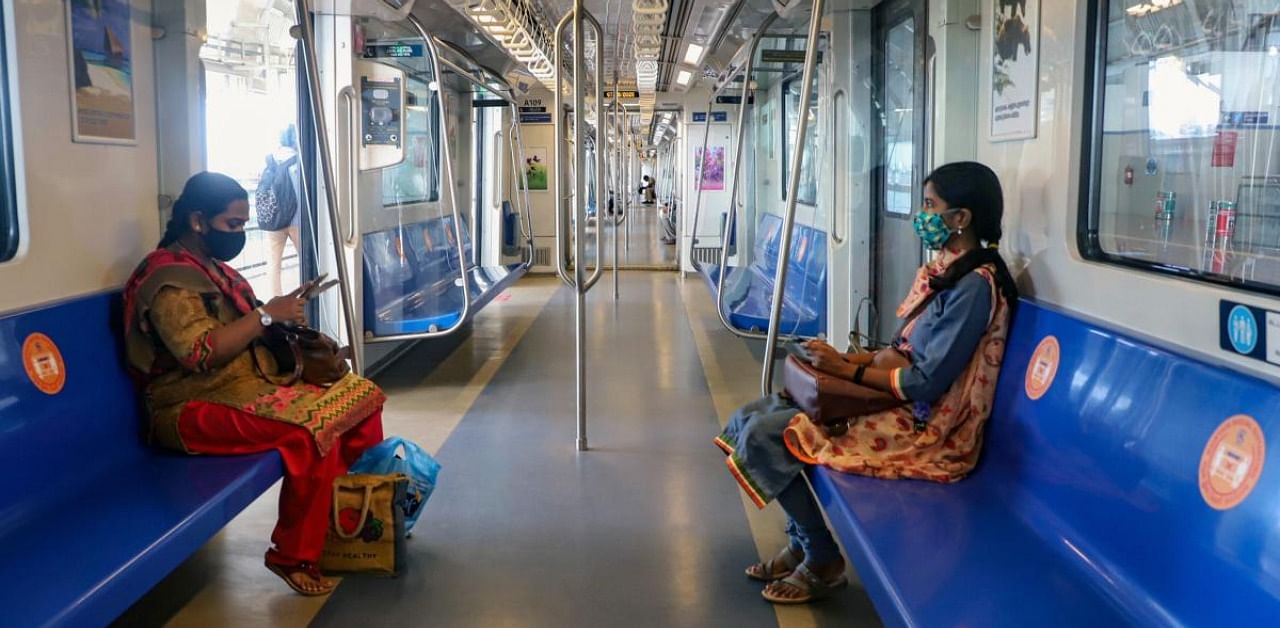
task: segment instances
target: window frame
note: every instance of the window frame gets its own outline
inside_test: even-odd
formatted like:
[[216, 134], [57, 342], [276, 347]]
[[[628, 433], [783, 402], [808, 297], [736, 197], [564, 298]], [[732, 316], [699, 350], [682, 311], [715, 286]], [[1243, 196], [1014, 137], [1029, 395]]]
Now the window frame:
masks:
[[6, 6], [0, 9], [0, 178], [8, 182], [0, 192], [0, 263], [8, 262], [15, 258], [19, 250], [21, 239], [18, 197], [18, 169], [16, 163], [16, 137], [13, 124], [13, 109], [12, 100], [15, 95], [11, 89], [10, 79], [14, 70], [10, 64], [9, 44], [10, 37], [9, 28], [12, 17]]
[[1109, 32], [1108, 16], [1114, 0], [1087, 3], [1086, 34], [1087, 50], [1084, 71], [1084, 110], [1081, 125], [1081, 169], [1076, 236], [1076, 243], [1081, 256], [1087, 261], [1136, 270], [1145, 274], [1178, 278], [1237, 291], [1280, 297], [1280, 284], [1270, 284], [1154, 261], [1146, 261], [1106, 252], [1102, 245], [1100, 230], [1103, 174], [1101, 170], [1103, 145], [1101, 133], [1105, 116], [1106, 72]]
[[[786, 202], [789, 184], [790, 150], [789, 142], [791, 138], [788, 121], [788, 95], [789, 87], [794, 83], [799, 83], [803, 81], [803, 71], [798, 71], [783, 77], [778, 83], [780, 91], [780, 113], [778, 117], [781, 136], [780, 189], [781, 200]], [[807, 202], [803, 195], [798, 194], [797, 205], [802, 205], [806, 207], [817, 207], [820, 194], [817, 184], [817, 171], [815, 166], [814, 175], [815, 190], [813, 202]], [[815, 135], [815, 145], [820, 141], [819, 132], [815, 125], [810, 125], [808, 131]], [[818, 108], [818, 98], [820, 94], [811, 94], [811, 107]], [[812, 87], [814, 92], [821, 92], [816, 84]], [[817, 158], [811, 154], [805, 155], [813, 160]], [[799, 164], [802, 171], [804, 163]], [[815, 75], [815, 83], [819, 82]]]

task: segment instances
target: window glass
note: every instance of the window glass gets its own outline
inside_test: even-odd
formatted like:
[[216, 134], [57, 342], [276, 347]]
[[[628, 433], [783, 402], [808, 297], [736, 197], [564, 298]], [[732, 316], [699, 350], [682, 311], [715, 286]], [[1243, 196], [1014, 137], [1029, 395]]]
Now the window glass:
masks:
[[0, 12], [0, 262], [11, 259], [18, 250], [19, 239], [13, 141], [8, 82], [8, 63], [5, 36], [5, 22], [9, 19], [8, 15]]
[[439, 201], [439, 145], [437, 140], [439, 123], [438, 105], [435, 94], [426, 83], [410, 77], [406, 85], [406, 148], [405, 159], [397, 166], [385, 169], [382, 174], [383, 180], [382, 191], [384, 207], [398, 207], [407, 204]]
[[[815, 90], [810, 99], [805, 139], [805, 149], [802, 159], [797, 202], [808, 205], [817, 205], [817, 179], [814, 161], [817, 148], [818, 116], [818, 97]], [[790, 181], [790, 157], [795, 149], [795, 139], [800, 117], [800, 77], [795, 77], [783, 83], [783, 116], [785, 123], [783, 127], [783, 158], [782, 165], [784, 176], [782, 180], [782, 193], [785, 198]]]
[[1280, 289], [1280, 88], [1280, 0], [1127, 0], [1106, 3], [1101, 22], [1096, 101], [1101, 108], [1094, 131], [1092, 194], [1082, 243], [1088, 256], [1272, 292]]

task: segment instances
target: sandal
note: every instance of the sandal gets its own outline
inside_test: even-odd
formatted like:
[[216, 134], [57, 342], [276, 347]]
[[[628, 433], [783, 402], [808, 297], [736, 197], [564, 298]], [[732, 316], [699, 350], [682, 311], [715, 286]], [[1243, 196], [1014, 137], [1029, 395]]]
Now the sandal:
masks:
[[779, 582], [799, 591], [804, 595], [797, 597], [782, 597], [770, 591], [776, 582], [762, 590], [762, 596], [768, 601], [775, 604], [792, 605], [805, 604], [828, 597], [837, 590], [847, 585], [848, 581], [843, 573], [828, 581], [824, 581], [811, 571], [807, 565], [801, 563], [791, 574]]
[[797, 551], [792, 545], [787, 545], [778, 555], [771, 559], [762, 563], [757, 563], [746, 568], [745, 572], [748, 578], [767, 583], [783, 579], [789, 576], [802, 561], [804, 557], [802, 551]]
[[[321, 573], [316, 565], [304, 562], [293, 565], [286, 565], [267, 560], [264, 565], [273, 573], [281, 578], [294, 591], [304, 596], [321, 596], [331, 594], [336, 588], [336, 582], [328, 586], [322, 584], [327, 580]], [[307, 589], [294, 580], [292, 576], [301, 573], [313, 578], [318, 589]]]

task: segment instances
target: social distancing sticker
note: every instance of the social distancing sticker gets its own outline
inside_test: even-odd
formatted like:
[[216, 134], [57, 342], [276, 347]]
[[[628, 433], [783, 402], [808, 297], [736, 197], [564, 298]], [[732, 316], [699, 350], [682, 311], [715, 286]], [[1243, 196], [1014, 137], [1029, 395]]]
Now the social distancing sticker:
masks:
[[1251, 492], [1261, 475], [1265, 458], [1265, 442], [1263, 432], [1258, 424], [1252, 417], [1245, 415], [1236, 415], [1223, 422], [1211, 436], [1202, 454], [1199, 469], [1199, 485], [1202, 496], [1208, 505], [1217, 510], [1230, 509], [1241, 503]]
[[46, 335], [39, 333], [33, 333], [26, 338], [23, 345], [23, 360], [26, 373], [37, 389], [49, 395], [55, 395], [63, 389], [66, 381], [66, 371], [64, 361], [56, 344]]
[[1025, 377], [1025, 388], [1027, 396], [1033, 400], [1038, 400], [1046, 394], [1055, 379], [1060, 359], [1060, 348], [1057, 339], [1053, 336], [1047, 336], [1038, 345], [1030, 360]]

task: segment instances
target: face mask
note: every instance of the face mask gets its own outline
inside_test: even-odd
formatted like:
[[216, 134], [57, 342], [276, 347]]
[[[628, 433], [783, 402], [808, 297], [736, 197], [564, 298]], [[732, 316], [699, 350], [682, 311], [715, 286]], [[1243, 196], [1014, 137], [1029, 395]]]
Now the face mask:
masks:
[[242, 231], [230, 232], [211, 228], [203, 234], [202, 238], [212, 257], [222, 261], [230, 261], [240, 254], [246, 243], [246, 233]]
[[952, 232], [948, 225], [944, 222], [943, 214], [952, 213], [959, 210], [949, 210], [942, 213], [917, 212], [913, 219], [913, 227], [916, 234], [930, 250], [939, 250], [950, 239]]

